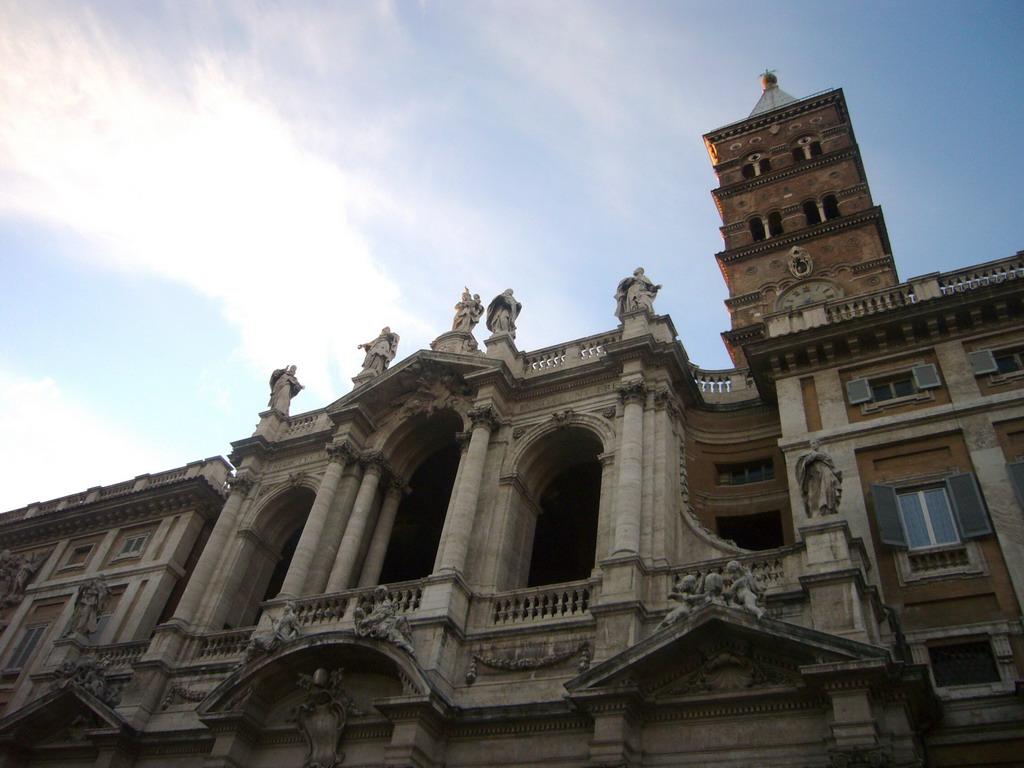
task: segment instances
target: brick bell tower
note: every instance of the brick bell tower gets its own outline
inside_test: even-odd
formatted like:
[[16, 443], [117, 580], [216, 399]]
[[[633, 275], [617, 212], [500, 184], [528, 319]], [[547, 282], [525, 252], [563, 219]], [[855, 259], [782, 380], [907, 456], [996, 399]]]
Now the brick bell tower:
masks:
[[745, 364], [744, 345], [765, 337], [764, 316], [810, 304], [868, 292], [898, 283], [882, 212], [873, 202], [841, 88], [798, 99], [781, 90], [773, 72], [762, 75], [763, 94], [748, 117], [703, 136], [720, 186], [712, 192], [721, 217], [725, 251], [715, 254], [729, 290], [728, 306], [732, 328], [722, 334], [736, 366]]

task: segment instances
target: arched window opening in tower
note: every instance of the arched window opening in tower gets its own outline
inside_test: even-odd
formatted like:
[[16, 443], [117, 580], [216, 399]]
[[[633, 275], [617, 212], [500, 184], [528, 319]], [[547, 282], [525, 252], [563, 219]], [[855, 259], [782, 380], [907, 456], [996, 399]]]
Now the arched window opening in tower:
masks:
[[784, 234], [781, 212], [775, 211], [768, 214], [768, 232], [770, 237], [775, 237]]
[[822, 220], [821, 213], [816, 202], [811, 200], [810, 200], [803, 203], [803, 210], [806, 220], [808, 226], [819, 224]]
[[399, 504], [378, 583], [385, 584], [424, 578], [432, 572], [450, 498], [460, 459], [459, 447], [453, 442], [430, 455], [414, 472], [408, 483], [411, 492]]
[[826, 195], [822, 201], [822, 205], [824, 212], [825, 220], [831, 220], [840, 217], [840, 213], [837, 199], [835, 195]]
[[764, 223], [758, 216], [749, 220], [749, 227], [752, 238], [755, 242], [766, 239], [766, 232]]
[[804, 136], [799, 139], [796, 146], [792, 152], [795, 162], [801, 162], [819, 156], [823, 153], [820, 142], [809, 136]]

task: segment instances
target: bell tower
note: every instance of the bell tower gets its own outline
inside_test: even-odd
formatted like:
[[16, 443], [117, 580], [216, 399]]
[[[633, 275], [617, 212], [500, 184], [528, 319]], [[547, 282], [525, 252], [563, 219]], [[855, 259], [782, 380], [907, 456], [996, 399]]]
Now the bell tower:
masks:
[[798, 99], [779, 88], [776, 76], [768, 71], [762, 77], [763, 94], [748, 117], [703, 136], [720, 185], [712, 192], [721, 218], [725, 250], [715, 255], [730, 292], [726, 302], [731, 318], [731, 330], [722, 334], [735, 364], [744, 364], [743, 345], [765, 337], [764, 316], [805, 305], [868, 292], [898, 283], [882, 212], [873, 202], [841, 88]]

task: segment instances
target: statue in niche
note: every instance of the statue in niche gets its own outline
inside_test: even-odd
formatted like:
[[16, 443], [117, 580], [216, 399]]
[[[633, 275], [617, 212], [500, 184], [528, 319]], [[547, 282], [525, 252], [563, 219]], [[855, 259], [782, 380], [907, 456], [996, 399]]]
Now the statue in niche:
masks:
[[820, 442], [813, 439], [810, 444], [810, 451], [799, 456], [796, 466], [796, 477], [800, 487], [806, 514], [808, 518], [822, 517], [837, 514], [841, 499], [842, 490], [841, 485], [842, 473], [836, 469], [833, 459], [826, 453], [820, 450]]
[[81, 635], [85, 637], [90, 637], [95, 633], [98, 627], [98, 619], [109, 603], [112, 594], [110, 589], [102, 578], [96, 577], [80, 585], [73, 610], [65, 636]]
[[268, 404], [269, 408], [276, 410], [285, 415], [289, 415], [290, 400], [304, 388], [295, 377], [296, 365], [290, 365], [283, 368], [274, 370], [270, 378], [271, 396]]
[[469, 290], [466, 286], [460, 300], [455, 306], [456, 311], [452, 326], [452, 331], [460, 331], [471, 333], [483, 315], [484, 311], [479, 294], [471, 295]]
[[789, 252], [788, 263], [789, 270], [794, 277], [801, 279], [808, 277], [813, 273], [813, 262], [810, 253], [805, 249], [795, 245]]
[[253, 637], [250, 641], [245, 650], [240, 666], [243, 666], [259, 653], [270, 653], [283, 643], [297, 637], [299, 633], [299, 619], [295, 611], [295, 607], [293, 601], [287, 601], [284, 606], [280, 615], [271, 620], [271, 633]]
[[5, 549], [0, 552], [0, 608], [21, 602], [27, 587], [33, 576], [42, 564], [51, 554], [52, 550], [26, 555], [16, 555]]
[[676, 607], [671, 610], [663, 619], [655, 631], [660, 630], [688, 617], [693, 611], [709, 602], [709, 597], [701, 592], [701, 582], [695, 574], [689, 574], [680, 581], [677, 589], [669, 593], [668, 599], [677, 603]]
[[763, 594], [763, 590], [753, 576], [752, 572], [738, 561], [734, 560], [728, 563], [726, 567], [726, 573], [731, 583], [725, 594], [729, 602], [753, 614], [759, 619], [764, 615], [764, 611], [758, 604]]
[[364, 372], [369, 371], [377, 375], [384, 374], [396, 354], [400, 338], [398, 334], [391, 331], [390, 327], [384, 327], [375, 339], [366, 343], [358, 345], [358, 349], [366, 350], [362, 367]]
[[620, 281], [615, 295], [616, 303], [616, 317], [621, 318], [623, 314], [643, 309], [653, 314], [653, 303], [656, 295], [662, 286], [654, 284], [645, 274], [644, 268], [638, 267], [631, 276]]
[[348, 711], [358, 713], [342, 686], [343, 674], [342, 667], [330, 673], [324, 668], [317, 668], [312, 675], [299, 674], [298, 685], [309, 692], [298, 708], [296, 714], [297, 725], [306, 742], [307, 750], [303, 768], [335, 768], [344, 760], [344, 754], [338, 751], [343, 731], [346, 724]]
[[514, 339], [516, 335], [516, 321], [520, 313], [522, 306], [520, 302], [514, 298], [512, 289], [506, 289], [503, 293], [494, 298], [487, 308], [486, 319], [486, 326], [493, 336], [508, 334]]
[[389, 596], [387, 587], [382, 585], [374, 590], [374, 609], [367, 615], [362, 607], [357, 607], [353, 613], [356, 623], [356, 634], [362, 637], [372, 637], [390, 642], [415, 657], [415, 652], [411, 643], [411, 629], [406, 617], [398, 615], [397, 607]]

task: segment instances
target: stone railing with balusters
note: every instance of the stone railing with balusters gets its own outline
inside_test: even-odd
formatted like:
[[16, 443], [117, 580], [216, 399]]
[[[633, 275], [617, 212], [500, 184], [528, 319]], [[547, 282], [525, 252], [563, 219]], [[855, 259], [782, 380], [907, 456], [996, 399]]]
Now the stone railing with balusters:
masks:
[[617, 331], [588, 337], [561, 345], [523, 353], [523, 371], [525, 375], [535, 375], [555, 369], [592, 361], [604, 356], [604, 346], [619, 339], [620, 335]]
[[493, 596], [490, 601], [490, 624], [501, 625], [562, 619], [589, 617], [589, 608], [593, 585], [588, 581], [584, 581], [543, 588], [517, 591]]
[[329, 416], [325, 413], [319, 413], [317, 414], [301, 415], [290, 418], [287, 426], [281, 438], [285, 439], [308, 433], [314, 432], [332, 425]]
[[749, 368], [724, 369], [720, 370], [705, 370], [692, 365], [691, 372], [696, 384], [706, 402], [731, 402], [758, 397]]
[[[399, 615], [414, 612], [420, 607], [423, 591], [423, 581], [412, 581], [402, 583], [386, 585], [388, 590], [388, 596]], [[355, 601], [357, 606], [368, 614], [376, 607], [377, 603], [374, 592], [377, 588], [373, 588], [350, 592], [349, 594]]]
[[129, 667], [144, 654], [149, 645], [149, 640], [121, 643], [95, 647], [93, 652], [99, 661], [106, 662], [108, 671], [118, 671]]
[[350, 599], [349, 593], [340, 594], [332, 593], [294, 601], [296, 614], [301, 626], [319, 626], [341, 621], [346, 615]]
[[962, 270], [940, 274], [937, 278], [940, 290], [943, 295], [964, 292], [1010, 280], [1024, 279], [1024, 250], [1010, 258], [978, 265]]
[[909, 284], [901, 284], [890, 288], [856, 296], [849, 299], [833, 301], [825, 305], [825, 315], [828, 323], [833, 323], [858, 317], [866, 316], [888, 311], [917, 303], [918, 299]]
[[[774, 552], [770, 555], [753, 554], [719, 559], [672, 568], [670, 572], [670, 586], [674, 590], [684, 577], [691, 574], [701, 577], [711, 572], [724, 574], [727, 564], [733, 560], [737, 560], [750, 570], [756, 580], [767, 592], [788, 590], [793, 587], [787, 580], [786, 560], [798, 554], [799, 547], [790, 547], [785, 550]], [[789, 568], [790, 573], [795, 569]]]
[[197, 645], [194, 658], [200, 660], [239, 656], [245, 651], [255, 627], [247, 627], [242, 629], [211, 633], [200, 636], [197, 640]]

